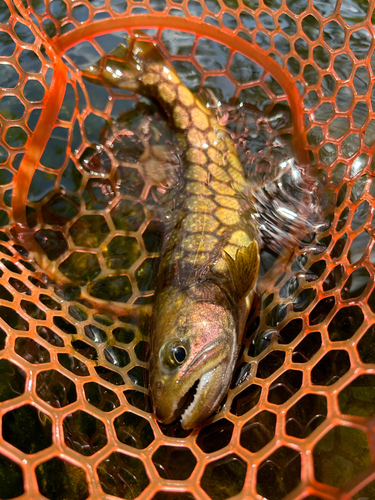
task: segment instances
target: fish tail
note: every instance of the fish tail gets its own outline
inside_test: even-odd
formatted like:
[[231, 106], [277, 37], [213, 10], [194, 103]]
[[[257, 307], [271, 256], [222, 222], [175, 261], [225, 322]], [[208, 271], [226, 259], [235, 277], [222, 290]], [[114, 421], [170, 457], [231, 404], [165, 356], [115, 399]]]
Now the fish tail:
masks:
[[119, 45], [110, 53], [105, 56], [96, 64], [92, 65], [83, 72], [85, 78], [96, 83], [102, 83], [103, 81], [113, 87], [137, 92], [141, 91], [141, 87], [144, 83], [143, 78], [146, 72], [153, 69], [162, 67], [165, 62], [165, 58], [156, 45], [152, 42], [139, 39], [140, 33], [136, 33], [134, 37], [124, 39], [128, 44], [123, 43]]
[[83, 76], [88, 80], [98, 84], [106, 83], [112, 87], [119, 88], [135, 92], [139, 91], [140, 84], [137, 65], [132, 56], [132, 39], [127, 38], [125, 39], [129, 44], [129, 48], [123, 43], [117, 46], [112, 52], [101, 58], [99, 62], [90, 66], [83, 72]]
[[144, 71], [151, 65], [156, 64], [160, 65], [166, 62], [164, 57], [155, 43], [149, 40], [140, 40], [138, 37], [141, 32], [137, 32], [135, 36], [128, 39], [129, 47], [129, 56], [134, 64], [138, 64], [141, 68], [140, 71]]

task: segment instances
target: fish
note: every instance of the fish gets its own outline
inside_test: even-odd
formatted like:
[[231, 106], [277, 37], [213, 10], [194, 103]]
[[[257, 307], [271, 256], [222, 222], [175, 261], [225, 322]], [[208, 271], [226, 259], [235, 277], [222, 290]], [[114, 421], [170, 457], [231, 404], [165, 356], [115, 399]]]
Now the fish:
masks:
[[136, 33], [84, 72], [85, 77], [111, 87], [125, 89], [154, 100], [161, 106], [183, 143], [183, 187], [175, 201], [175, 208], [164, 238], [156, 284], [152, 321], [149, 387], [157, 420], [166, 425], [179, 419], [183, 429], [191, 429], [201, 425], [216, 412], [228, 391], [238, 355], [247, 318], [255, 291], [259, 267], [259, 247], [256, 228], [250, 217], [246, 217], [246, 180], [236, 149], [228, 132], [219, 122], [212, 110], [183, 84], [173, 66], [154, 41]]

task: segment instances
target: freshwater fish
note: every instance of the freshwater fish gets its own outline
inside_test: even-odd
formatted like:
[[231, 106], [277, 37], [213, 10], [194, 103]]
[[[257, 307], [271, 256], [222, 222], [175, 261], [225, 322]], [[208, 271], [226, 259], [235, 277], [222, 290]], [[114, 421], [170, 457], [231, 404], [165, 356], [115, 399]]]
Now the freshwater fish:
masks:
[[157, 101], [164, 110], [184, 144], [184, 184], [163, 243], [154, 301], [150, 364], [150, 386], [155, 413], [158, 420], [166, 425], [180, 418], [183, 429], [191, 429], [201, 424], [215, 412], [228, 391], [252, 298], [259, 268], [259, 251], [255, 229], [250, 219], [243, 216], [246, 205], [244, 173], [234, 145], [226, 131], [209, 108], [181, 82], [173, 66], [163, 55], [155, 43], [141, 35], [137, 34], [118, 47], [85, 72], [84, 76], [113, 87], [130, 90]]

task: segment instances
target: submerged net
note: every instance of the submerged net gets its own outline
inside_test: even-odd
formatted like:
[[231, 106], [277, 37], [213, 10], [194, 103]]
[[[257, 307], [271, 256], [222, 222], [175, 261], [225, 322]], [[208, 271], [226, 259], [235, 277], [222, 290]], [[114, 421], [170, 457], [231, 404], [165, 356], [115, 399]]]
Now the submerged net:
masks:
[[[148, 500], [221, 500], [225, 499], [354, 500], [375, 498], [374, 440], [375, 382], [374, 198], [375, 194], [374, 167], [375, 118], [373, 108], [374, 52], [373, 3], [365, 0], [350, 1], [292, 0], [145, 0], [141, 1], [111, 0], [76, 1], [8, 0], [0, 4], [0, 179], [1, 191], [0, 272], [0, 498], [71, 500], [125, 498]], [[246, 124], [251, 157], [263, 158], [262, 169], [272, 164], [273, 144], [259, 121], [267, 120], [278, 140], [293, 147], [297, 163], [310, 166], [322, 186], [320, 203], [329, 228], [307, 232], [287, 255], [278, 256], [269, 241], [262, 254], [261, 298], [254, 304], [234, 380], [222, 410], [200, 429], [185, 432], [178, 424], [163, 427], [154, 420], [147, 389], [148, 326], [163, 224], [171, 201], [168, 176], [154, 181], [147, 173], [162, 162], [172, 173], [179, 161], [177, 141], [157, 108], [131, 93], [93, 85], [80, 72], [118, 45], [132, 29], [141, 29], [151, 37], [173, 64], [184, 84], [194, 91], [209, 89], [218, 101], [256, 108], [260, 119]]]

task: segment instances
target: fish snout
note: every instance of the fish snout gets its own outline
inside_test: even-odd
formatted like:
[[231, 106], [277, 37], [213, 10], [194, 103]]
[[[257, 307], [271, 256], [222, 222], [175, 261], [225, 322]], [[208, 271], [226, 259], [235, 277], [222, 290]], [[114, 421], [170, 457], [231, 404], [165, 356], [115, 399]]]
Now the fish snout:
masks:
[[169, 400], [168, 392], [170, 395], [170, 391], [166, 391], [165, 382], [159, 379], [152, 384], [151, 389], [151, 395], [153, 406], [153, 410], [157, 420], [164, 424], [168, 424], [175, 420], [174, 409], [174, 405], [172, 401]]

